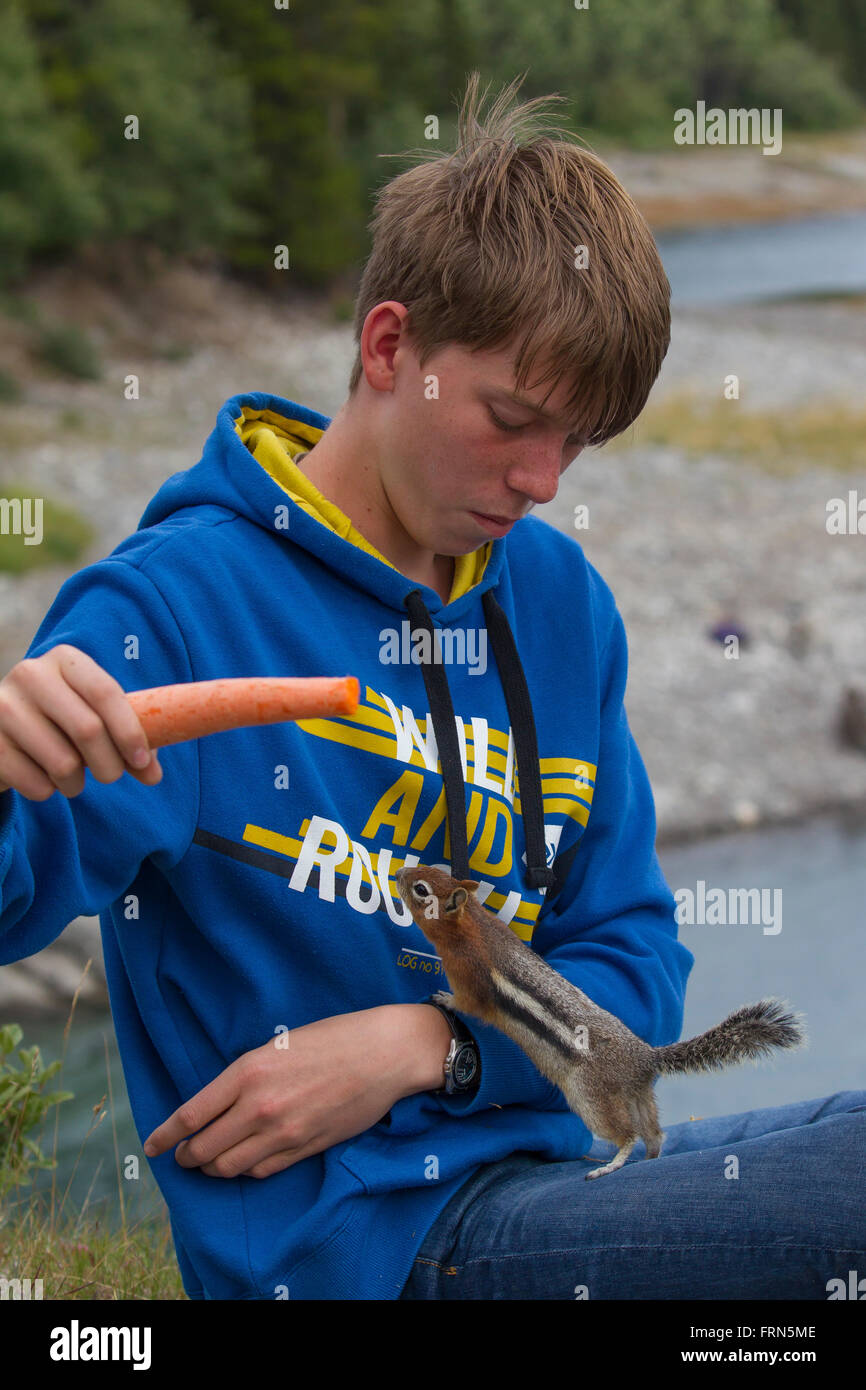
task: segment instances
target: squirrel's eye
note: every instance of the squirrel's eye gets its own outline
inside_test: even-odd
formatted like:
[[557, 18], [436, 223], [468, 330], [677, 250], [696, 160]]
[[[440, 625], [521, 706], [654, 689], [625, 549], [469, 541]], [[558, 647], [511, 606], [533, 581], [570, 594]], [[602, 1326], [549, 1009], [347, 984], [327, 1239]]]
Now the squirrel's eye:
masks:
[[419, 880], [413, 886], [412, 891], [416, 896], [423, 897], [429, 897], [431, 892], [429, 885], [424, 882]]

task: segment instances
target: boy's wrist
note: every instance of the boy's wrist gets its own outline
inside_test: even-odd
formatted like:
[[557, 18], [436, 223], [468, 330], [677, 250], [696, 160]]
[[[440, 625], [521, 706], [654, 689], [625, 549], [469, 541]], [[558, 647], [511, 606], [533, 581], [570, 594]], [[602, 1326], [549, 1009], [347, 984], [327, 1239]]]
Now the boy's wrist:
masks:
[[437, 1008], [425, 1003], [390, 1006], [400, 1011], [398, 1033], [406, 1064], [406, 1095], [441, 1089], [445, 1082], [444, 1065], [452, 1040], [452, 1034], [447, 1020]]

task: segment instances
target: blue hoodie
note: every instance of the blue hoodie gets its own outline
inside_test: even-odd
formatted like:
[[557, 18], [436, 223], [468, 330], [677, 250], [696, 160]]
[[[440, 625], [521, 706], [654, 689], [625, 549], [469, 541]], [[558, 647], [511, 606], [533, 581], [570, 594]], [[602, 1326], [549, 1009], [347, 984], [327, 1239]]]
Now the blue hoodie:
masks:
[[[532, 517], [457, 562], [450, 600], [400, 574], [307, 479], [295, 460], [319, 440], [330, 419], [276, 395], [247, 392], [225, 402], [198, 464], [167, 479], [150, 502], [134, 535], [65, 581], [27, 652], [33, 658], [64, 642], [85, 651], [128, 691], [176, 682], [256, 675], [357, 675], [362, 697], [356, 714], [225, 732], [162, 749], [163, 780], [148, 788], [126, 773], [112, 784], [97, 783], [88, 769], [82, 794], [32, 802], [13, 789], [0, 794], [0, 964], [42, 950], [77, 915], [99, 914], [112, 1011], [135, 1123], [141, 1140], [244, 1053], [313, 1020], [390, 1003], [420, 1002], [446, 983], [439, 963], [396, 892], [394, 871], [421, 862], [481, 881], [478, 898], [558, 970], [652, 1045], [678, 1039], [691, 954], [676, 938], [675, 903], [657, 862], [652, 791], [624, 712], [627, 640], [612, 594], [575, 539]], [[368, 1130], [267, 1178], [216, 1178], [178, 1165], [172, 1150], [149, 1161], [168, 1206], [184, 1287], [190, 1299], [397, 1299], [436, 1215], [479, 1167], [521, 1150], [564, 1161], [585, 1155], [592, 1135], [511, 1039], [467, 1015], [481, 1058], [481, 1084], [473, 1096], [415, 1093]]]

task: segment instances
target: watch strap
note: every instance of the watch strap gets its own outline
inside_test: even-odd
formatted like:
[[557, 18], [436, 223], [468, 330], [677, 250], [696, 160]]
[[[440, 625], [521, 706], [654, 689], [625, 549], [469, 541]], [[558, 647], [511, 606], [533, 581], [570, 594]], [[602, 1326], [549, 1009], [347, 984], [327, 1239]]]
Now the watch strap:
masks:
[[[435, 1007], [446, 1018], [452, 1033], [452, 1039], [444, 1064], [444, 1085], [436, 1090], [433, 1094], [466, 1094], [476, 1091], [480, 1082], [480, 1056], [477, 1041], [469, 1029], [458, 1015], [433, 998], [429, 997], [422, 1001]], [[471, 1082], [462, 1085], [454, 1078], [453, 1065], [460, 1049], [472, 1047], [475, 1061], [475, 1072]]]

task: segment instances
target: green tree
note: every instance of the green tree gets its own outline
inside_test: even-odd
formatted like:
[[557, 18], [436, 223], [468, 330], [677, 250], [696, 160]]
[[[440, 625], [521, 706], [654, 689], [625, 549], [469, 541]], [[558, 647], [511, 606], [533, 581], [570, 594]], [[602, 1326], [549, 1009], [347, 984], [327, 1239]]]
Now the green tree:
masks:
[[696, 95], [707, 100], [708, 105], [782, 108], [786, 125], [792, 128], [817, 129], [851, 124], [864, 114], [853, 94], [846, 87], [834, 64], [811, 50], [808, 45], [792, 37], [772, 0], [731, 0], [721, 9], [714, 0], [695, 0], [691, 8], [700, 40], [701, 55]]
[[790, 124], [818, 128], [862, 120], [863, 111], [831, 64], [791, 36], [770, 0], [664, 0], [617, 0], [582, 11], [563, 6], [552, 12], [526, 5], [523, 0], [463, 0], [471, 28], [497, 79], [529, 69], [523, 92], [527, 97], [557, 91], [569, 98], [565, 115], [583, 135], [611, 134], [639, 145], [670, 142], [675, 109], [702, 99], [712, 106], [782, 106]]
[[273, 245], [288, 245], [293, 276], [312, 285], [323, 284], [358, 261], [364, 241], [370, 178], [383, 176], [382, 162], [376, 167], [376, 142], [386, 133], [380, 120], [393, 117], [398, 148], [411, 110], [415, 123], [413, 139], [421, 135], [423, 104], [432, 87], [430, 63], [436, 4], [427, 0], [406, 7], [402, 0], [320, 0], [316, 5], [278, 9], [271, 5], [248, 6], [241, 0], [192, 0], [194, 13], [211, 16], [222, 44], [232, 49], [242, 63], [254, 95], [254, 141], [266, 165], [255, 195], [264, 215], [262, 236], [234, 240], [233, 253], [239, 264], [252, 267], [272, 267]]
[[81, 168], [74, 147], [74, 131], [69, 121], [59, 120], [51, 109], [40, 70], [37, 47], [24, 14], [18, 5], [6, 3], [3, 8], [3, 33], [0, 45], [0, 277], [7, 282], [21, 275], [32, 255], [54, 249], [67, 249], [100, 225], [101, 212], [95, 179]]
[[244, 201], [259, 171], [253, 146], [249, 87], [232, 53], [220, 50], [207, 23], [194, 22], [183, 0], [96, 0], [85, 6], [59, 6], [56, 0], [29, 0], [32, 22], [44, 54], [48, 87], [55, 105], [74, 125], [77, 154], [99, 194], [106, 239], [147, 238], [171, 253], [223, 247], [231, 237], [256, 226], [255, 212]]
[[861, 96], [866, 96], [866, 0], [823, 0], [817, 5], [814, 0], [776, 0], [778, 10], [786, 20], [792, 33], [816, 52], [834, 61], [847, 84]]

